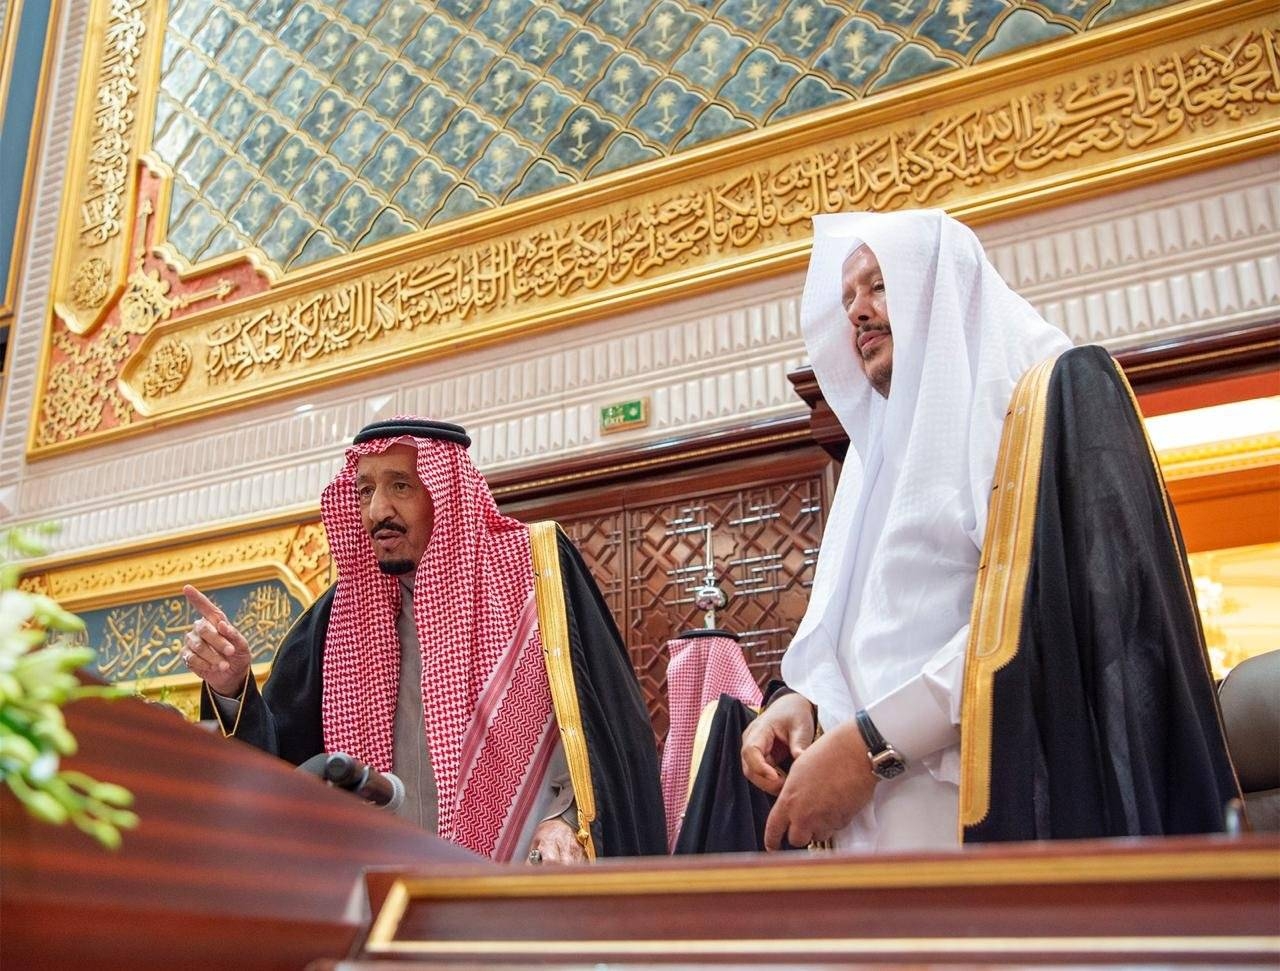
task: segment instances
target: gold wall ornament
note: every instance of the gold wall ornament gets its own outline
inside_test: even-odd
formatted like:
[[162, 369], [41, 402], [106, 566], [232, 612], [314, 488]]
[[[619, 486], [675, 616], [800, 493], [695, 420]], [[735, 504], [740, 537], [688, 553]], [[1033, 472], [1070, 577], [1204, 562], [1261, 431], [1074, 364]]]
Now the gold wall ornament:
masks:
[[135, 419], [136, 412], [120, 393], [116, 380], [121, 364], [129, 353], [129, 337], [117, 323], [110, 323], [98, 329], [91, 337], [81, 338], [55, 323], [49, 350], [53, 351], [53, 362], [48, 365], [35, 423], [35, 441], [46, 443], [85, 435], [103, 428], [128, 426]]
[[71, 281], [71, 293], [73, 302], [77, 308], [84, 310], [93, 310], [103, 305], [106, 301], [110, 287], [111, 266], [106, 261], [96, 256], [82, 262], [76, 269]]
[[120, 314], [120, 326], [124, 333], [141, 335], [148, 332], [153, 324], [168, 316], [174, 307], [167, 298], [170, 287], [168, 281], [162, 280], [158, 270], [144, 270], [140, 264], [128, 279], [126, 288], [119, 302]]
[[137, 268], [129, 278], [127, 287], [120, 300], [121, 329], [128, 334], [147, 334], [157, 323], [169, 319], [175, 310], [183, 309], [193, 303], [209, 299], [224, 299], [235, 290], [235, 284], [224, 278], [204, 290], [183, 293], [174, 297], [169, 296], [172, 284], [162, 278], [158, 269], [145, 270], [140, 259]]
[[98, 247], [121, 233], [126, 215], [125, 195], [131, 168], [135, 114], [133, 103], [138, 90], [138, 64], [143, 36], [148, 32], [143, 10], [147, 0], [110, 0], [105, 37], [108, 43], [101, 60], [84, 182], [85, 190], [79, 198], [80, 225], [78, 232], [83, 245]]
[[179, 388], [189, 372], [192, 360], [191, 350], [186, 342], [167, 337], [157, 348], [155, 355], [149, 360], [147, 372], [140, 376], [140, 385], [146, 395], [162, 395], [171, 394]]
[[47, 577], [41, 574], [25, 574], [19, 579], [17, 588], [26, 592], [48, 596], [52, 596]]
[[86, 335], [101, 323], [129, 270], [129, 229], [136, 207], [134, 164], [142, 148], [149, 142], [162, 36], [163, 5], [155, 0], [93, 0], [81, 72], [77, 122], [73, 129], [52, 291], [55, 312], [73, 334]]
[[[139, 414], [117, 379], [124, 362], [142, 335], [187, 306], [205, 300], [222, 300], [235, 291], [237, 285], [223, 276], [202, 289], [187, 289], [173, 296], [173, 285], [148, 259], [145, 245], [147, 224], [154, 211], [149, 198], [144, 198], [138, 207], [135, 266], [120, 297], [103, 325], [90, 334], [78, 335], [56, 318], [51, 323], [51, 337], [46, 347], [45, 376], [32, 436], [37, 446], [69, 441], [92, 432], [130, 427]], [[170, 337], [163, 340], [138, 382], [155, 394], [170, 394], [182, 385], [191, 368], [192, 354], [188, 341]]]
[[327, 537], [323, 525], [317, 522], [300, 525], [293, 538], [285, 561], [290, 570], [311, 590], [317, 595], [336, 579], [336, 569], [330, 558]]
[[[120, 390], [142, 419], [193, 416], [505, 338], [796, 268], [807, 255], [812, 214], [842, 210], [941, 206], [973, 223], [1266, 153], [1280, 145], [1279, 18], [1270, 2], [1199, 0], [866, 98], [508, 205], [277, 277], [271, 287], [233, 302], [161, 321], [137, 343], [118, 373]], [[59, 429], [56, 434], [32, 434], [32, 457], [148, 427], [143, 419], [128, 428]], [[182, 382], [157, 381], [155, 359], [171, 338], [191, 348], [192, 366]]]

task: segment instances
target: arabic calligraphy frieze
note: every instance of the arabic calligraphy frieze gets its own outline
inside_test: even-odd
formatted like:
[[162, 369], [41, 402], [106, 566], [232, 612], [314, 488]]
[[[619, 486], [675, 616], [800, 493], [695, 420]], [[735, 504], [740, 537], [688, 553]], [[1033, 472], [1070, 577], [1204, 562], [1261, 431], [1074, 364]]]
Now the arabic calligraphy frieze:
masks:
[[[84, 639], [97, 653], [93, 672], [110, 681], [128, 681], [188, 673], [180, 657], [184, 636], [198, 617], [182, 595], [81, 613], [86, 626]], [[304, 608], [279, 581], [264, 581], [210, 592], [248, 642], [253, 664], [269, 662], [279, 644]]]
[[[866, 131], [852, 130], [846, 138], [799, 150], [765, 165], [749, 165], [671, 192], [618, 201], [584, 217], [549, 222], [525, 234], [511, 234], [291, 298], [262, 296], [234, 314], [199, 314], [155, 328], [124, 368], [122, 378], [148, 415], [240, 395], [326, 369], [349, 368], [407, 347], [419, 351], [533, 317], [572, 314], [598, 294], [704, 268], [710, 271], [758, 250], [804, 239], [814, 213], [861, 208], [881, 210], [921, 206], [963, 207], [1042, 180], [1082, 179], [1121, 158], [1137, 166], [1154, 153], [1276, 129], [1280, 115], [1280, 55], [1275, 27], [1266, 25], [1065, 74], [1017, 94], [967, 102]], [[161, 335], [181, 336], [194, 355], [189, 374], [181, 384], [137, 386], [162, 348]]]
[[82, 104], [66, 181], [71, 188], [64, 200], [63, 231], [56, 263], [53, 296], [57, 314], [75, 334], [86, 334], [97, 325], [109, 310], [111, 294], [117, 293], [130, 269], [128, 229], [134, 208], [134, 164], [144, 142], [148, 140], [151, 94], [144, 90], [157, 45], [155, 27], [157, 11], [149, 0], [97, 0], [94, 12], [104, 20], [101, 32], [92, 32], [86, 41], [81, 98], [91, 98], [91, 105]]
[[106, 31], [107, 49], [100, 67], [89, 149], [85, 191], [80, 198], [80, 239], [86, 246], [99, 246], [121, 232], [125, 212], [124, 198], [129, 179], [135, 112], [131, 104], [138, 93], [138, 60], [146, 24], [141, 11], [147, 0], [111, 0]]

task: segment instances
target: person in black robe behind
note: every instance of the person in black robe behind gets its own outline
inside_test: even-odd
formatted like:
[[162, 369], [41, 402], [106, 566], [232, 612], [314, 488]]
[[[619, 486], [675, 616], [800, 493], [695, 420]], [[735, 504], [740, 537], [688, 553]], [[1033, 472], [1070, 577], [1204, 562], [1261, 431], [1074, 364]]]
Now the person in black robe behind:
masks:
[[995, 479], [1001, 490], [1016, 482], [1018, 494], [994, 498], [980, 573], [962, 709], [961, 823], [965, 842], [1202, 833], [1223, 830], [1225, 805], [1240, 793], [1226, 745], [1181, 533], [1131, 392], [1119, 367], [1103, 348], [1074, 348], [1026, 377], [1014, 393]]
[[740, 756], [743, 730], [757, 716], [753, 710], [731, 695], [722, 694], [711, 714], [704, 744], [694, 750], [693, 779], [679, 834], [672, 852], [676, 855], [764, 851], [764, 827], [776, 798], [748, 782], [741, 769]]

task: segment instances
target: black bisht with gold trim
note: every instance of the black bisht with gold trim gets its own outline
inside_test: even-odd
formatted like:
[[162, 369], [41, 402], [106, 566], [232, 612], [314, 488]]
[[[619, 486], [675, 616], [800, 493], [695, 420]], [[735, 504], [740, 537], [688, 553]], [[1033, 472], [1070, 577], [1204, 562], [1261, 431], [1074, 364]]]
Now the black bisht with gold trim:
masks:
[[[574, 755], [574, 746], [566, 734], [566, 709], [558, 695], [556, 666], [548, 656], [548, 670], [556, 711], [574, 785], [580, 826], [588, 824], [591, 835], [590, 856], [666, 855], [665, 807], [662, 798], [657, 750], [649, 715], [622, 635], [579, 551], [559, 527], [549, 523], [531, 525], [535, 564], [544, 559], [559, 566], [553, 575], [536, 580], [544, 648], [550, 656], [559, 640], [568, 653], [567, 677], [561, 682], [569, 693], [585, 749], [585, 767]], [[563, 593], [564, 629], [553, 633], [545, 609], [543, 583]], [[586, 768], [589, 782], [578, 775], [578, 768]], [[590, 794], [590, 813], [585, 798]]]
[[[566, 703], [573, 708], [575, 736], [584, 746], [577, 759], [565, 738], [580, 820], [590, 830], [590, 853], [605, 856], [662, 855], [666, 853], [665, 812], [661, 794], [656, 747], [651, 724], [621, 633], [576, 547], [553, 523], [531, 526], [531, 536], [541, 535], [546, 544], [543, 585], [557, 593], [555, 635], [548, 626], [543, 632], [550, 677], [555, 678], [551, 661], [553, 635], [565, 652], [558, 681], [568, 692], [557, 700], [557, 716], [563, 734]], [[323, 655], [335, 583], [299, 619], [279, 647], [269, 677], [260, 693], [252, 676], [248, 679], [240, 717], [231, 735], [298, 765], [324, 750], [322, 715]], [[202, 695], [201, 718], [216, 718], [207, 689]], [[539, 596], [540, 624], [548, 621]]]
[[1239, 793], [1225, 742], [1181, 535], [1129, 386], [1111, 356], [1099, 347], [1082, 347], [1032, 370], [1019, 384], [1006, 419], [976, 593], [963, 703], [960, 824], [965, 842], [1194, 833], [1222, 830], [1224, 805]]

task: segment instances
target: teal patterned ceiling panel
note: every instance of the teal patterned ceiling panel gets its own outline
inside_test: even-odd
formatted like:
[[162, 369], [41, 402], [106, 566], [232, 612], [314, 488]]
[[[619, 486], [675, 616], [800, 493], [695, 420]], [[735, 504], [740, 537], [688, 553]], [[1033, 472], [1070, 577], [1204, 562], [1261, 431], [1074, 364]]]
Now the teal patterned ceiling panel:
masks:
[[153, 143], [155, 152], [176, 173], [167, 238], [185, 260], [196, 263], [256, 246], [282, 268], [293, 268], [679, 152], [1026, 46], [1062, 37], [1161, 4], [1161, 0], [635, 0], [444, 0], [437, 4], [392, 0], [173, 0], [170, 7]]

